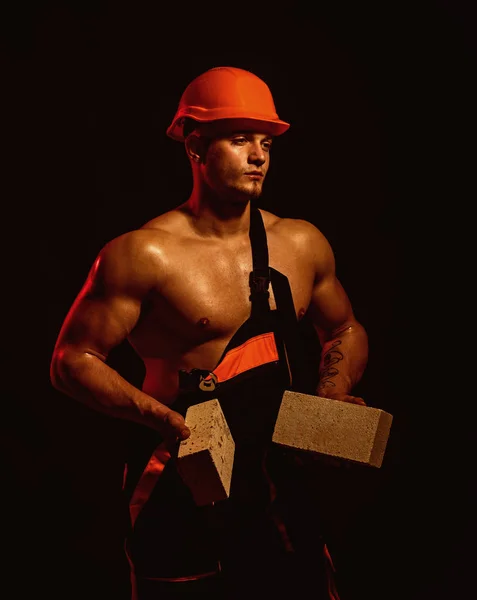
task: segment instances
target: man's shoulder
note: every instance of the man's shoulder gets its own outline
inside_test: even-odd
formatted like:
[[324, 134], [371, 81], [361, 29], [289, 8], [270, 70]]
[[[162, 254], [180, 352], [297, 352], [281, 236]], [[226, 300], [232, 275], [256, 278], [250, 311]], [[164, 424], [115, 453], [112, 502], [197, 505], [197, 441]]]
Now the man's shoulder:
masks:
[[281, 217], [270, 212], [260, 209], [266, 229], [278, 234], [283, 235], [287, 237], [306, 240], [311, 237], [322, 238], [323, 235], [317, 226], [310, 221], [302, 218], [290, 217]]
[[108, 241], [104, 246], [102, 250], [102, 254], [112, 254], [126, 252], [136, 252], [142, 250], [147, 250], [151, 245], [156, 243], [161, 237], [161, 233], [160, 229], [145, 228], [140, 228], [127, 231]]
[[121, 289], [136, 290], [138, 294], [145, 293], [153, 287], [157, 286], [168, 273], [169, 258], [168, 243], [167, 239], [173, 237], [165, 231], [157, 228], [144, 229], [140, 228], [125, 232], [108, 241], [101, 249], [93, 266], [95, 277], [106, 282], [111, 287]]
[[186, 218], [183, 211], [176, 208], [165, 212], [147, 221], [140, 227], [139, 231], [157, 231], [165, 234], [170, 233], [174, 233], [174, 230], [179, 227], [184, 226]]
[[108, 241], [101, 249], [98, 255], [96, 263], [102, 273], [110, 277], [139, 279], [147, 275], [149, 271], [161, 272], [166, 264], [166, 243], [165, 238], [172, 237], [168, 233], [157, 228], [138, 228], [123, 233]]
[[153, 250], [162, 246], [169, 241], [174, 239], [180, 218], [176, 211], [169, 211], [151, 219], [138, 227], [139, 228], [129, 230], [108, 241], [104, 246], [102, 250], [103, 253], [139, 252]]

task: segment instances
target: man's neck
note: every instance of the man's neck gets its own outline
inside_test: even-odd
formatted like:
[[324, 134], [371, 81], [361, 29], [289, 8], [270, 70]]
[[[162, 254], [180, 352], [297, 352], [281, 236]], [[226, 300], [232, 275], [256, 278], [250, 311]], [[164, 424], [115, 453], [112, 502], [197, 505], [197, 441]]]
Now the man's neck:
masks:
[[185, 214], [189, 216], [192, 226], [198, 234], [204, 237], [213, 237], [220, 238], [241, 237], [249, 234], [250, 220], [250, 202], [238, 203], [233, 203], [216, 199], [210, 200], [205, 200], [192, 194], [188, 200], [181, 207]]

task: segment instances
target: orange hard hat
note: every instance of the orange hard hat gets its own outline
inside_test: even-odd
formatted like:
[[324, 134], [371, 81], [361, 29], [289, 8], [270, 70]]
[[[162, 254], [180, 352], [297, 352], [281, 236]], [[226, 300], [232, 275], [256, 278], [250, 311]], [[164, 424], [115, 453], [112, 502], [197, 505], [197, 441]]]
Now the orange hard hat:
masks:
[[208, 123], [225, 119], [231, 119], [249, 122], [250, 125], [260, 124], [262, 129], [274, 136], [280, 135], [290, 128], [290, 124], [279, 119], [270, 89], [264, 81], [254, 74], [246, 70], [234, 67], [215, 67], [196, 77], [186, 88], [181, 97], [177, 111], [171, 124], [167, 130], [167, 135], [176, 141], [184, 141], [183, 128], [185, 119], [189, 118], [201, 123]]

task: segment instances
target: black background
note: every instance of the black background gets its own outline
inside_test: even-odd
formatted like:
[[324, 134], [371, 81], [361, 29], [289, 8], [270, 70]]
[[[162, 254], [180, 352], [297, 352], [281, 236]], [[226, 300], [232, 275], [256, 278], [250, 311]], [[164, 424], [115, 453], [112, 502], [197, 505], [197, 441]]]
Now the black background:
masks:
[[[51, 597], [128, 599], [127, 572], [121, 550], [124, 509], [119, 495], [124, 428], [75, 404], [52, 390], [47, 370], [58, 329], [99, 248], [108, 240], [185, 201], [192, 181], [182, 145], [164, 135], [184, 88], [191, 79], [212, 66], [229, 65], [252, 70], [271, 86], [280, 117], [292, 123], [290, 130], [276, 141], [261, 207], [281, 215], [308, 219], [319, 227], [334, 246], [339, 275], [370, 338], [370, 361], [360, 389], [368, 404], [391, 412], [395, 418], [383, 466], [379, 470], [338, 469], [328, 474], [325, 491], [331, 545], [340, 573], [344, 600], [450, 599], [470, 596], [474, 587], [475, 487], [473, 408], [475, 401], [473, 366], [472, 223], [475, 198], [476, 14], [471, 2], [349, 2], [273, 4], [178, 4], [75, 1], [20, 4], [2, 8], [1, 30], [4, 241], [4, 395], [2, 413], [4, 586], [13, 586], [8, 598]], [[125, 347], [117, 353], [117, 366], [134, 379], [137, 367]]]

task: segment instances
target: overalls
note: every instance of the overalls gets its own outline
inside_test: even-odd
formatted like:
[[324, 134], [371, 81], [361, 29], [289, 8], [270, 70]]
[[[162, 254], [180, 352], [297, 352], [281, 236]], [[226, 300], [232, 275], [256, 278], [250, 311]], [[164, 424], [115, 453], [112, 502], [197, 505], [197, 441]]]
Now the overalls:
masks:
[[[126, 542], [126, 551], [131, 567], [135, 600], [186, 598], [178, 590], [195, 587], [195, 596], [221, 599], [262, 598], [265, 593], [276, 600], [303, 592], [318, 600], [339, 600], [333, 581], [331, 559], [313, 518], [307, 518], [315, 512], [293, 455], [272, 444], [272, 436], [283, 393], [286, 389], [310, 393], [293, 301], [287, 278], [268, 265], [267, 238], [260, 211], [252, 207], [250, 230], [253, 270], [250, 274], [251, 314], [233, 336], [212, 372], [196, 369], [178, 372], [180, 392], [172, 408], [184, 416], [189, 406], [212, 399], [218, 399], [235, 444], [235, 452], [229, 498], [206, 506], [197, 506], [177, 470], [175, 457], [171, 457], [158, 433], [145, 429], [135, 444], [135, 460], [129, 460], [125, 477], [125, 491], [128, 498], [131, 527]], [[272, 284], [277, 308], [270, 310], [268, 288]], [[220, 587], [226, 581], [229, 588]]]

